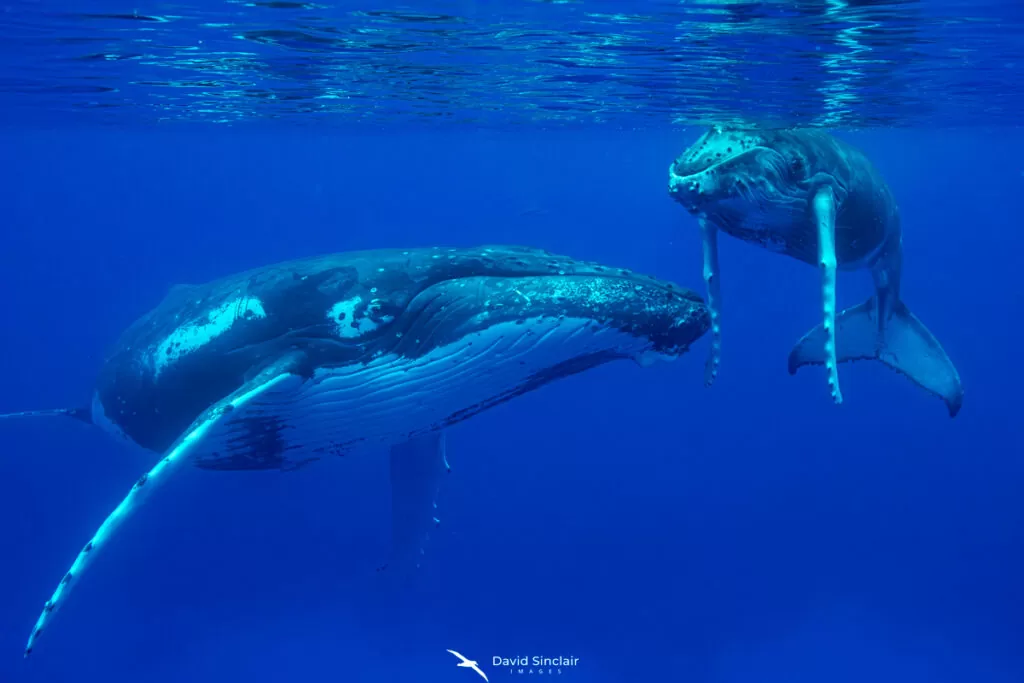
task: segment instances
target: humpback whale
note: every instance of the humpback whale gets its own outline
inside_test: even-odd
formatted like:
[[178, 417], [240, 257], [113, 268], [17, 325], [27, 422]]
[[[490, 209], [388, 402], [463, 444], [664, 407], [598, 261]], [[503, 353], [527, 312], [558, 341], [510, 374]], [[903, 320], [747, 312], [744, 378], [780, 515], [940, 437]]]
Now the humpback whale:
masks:
[[44, 607], [25, 649], [26, 658], [77, 580], [118, 528], [155, 488], [186, 464], [207, 470], [291, 470], [321, 459], [378, 447], [390, 448], [392, 503], [392, 563], [416, 563], [433, 526], [440, 479], [448, 471], [444, 429], [547, 383], [623, 358], [643, 365], [680, 356], [710, 328], [710, 315], [699, 293], [626, 270], [577, 260], [528, 247], [494, 245], [469, 248], [416, 248], [340, 253], [280, 263], [229, 276], [207, 284], [174, 287], [161, 303], [126, 329], [103, 361], [89, 407], [15, 413], [3, 417], [67, 416], [97, 426], [156, 455], [156, 464], [141, 476], [81, 550]]
[[[721, 350], [721, 306], [717, 238], [719, 231], [820, 268], [822, 322], [798, 341], [788, 357], [789, 374], [808, 364], [825, 365], [831, 396], [836, 404], [843, 402], [836, 363], [864, 359], [878, 360], [944, 401], [952, 418], [962, 408], [963, 390], [959, 374], [939, 342], [901, 299], [902, 237], [900, 216], [894, 196], [876, 168], [860, 150], [819, 129], [759, 130], [713, 126], [669, 165], [669, 195], [698, 219], [703, 245], [703, 268], [712, 320], [712, 341], [704, 379], [709, 387], [717, 375]], [[866, 302], [836, 313], [836, 271], [867, 268], [872, 274], [875, 292]]]

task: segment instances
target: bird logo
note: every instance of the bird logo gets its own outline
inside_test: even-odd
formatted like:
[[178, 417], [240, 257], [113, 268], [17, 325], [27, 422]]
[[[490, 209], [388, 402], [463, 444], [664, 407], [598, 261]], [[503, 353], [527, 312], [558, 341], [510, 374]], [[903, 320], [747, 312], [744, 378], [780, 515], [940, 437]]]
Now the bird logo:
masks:
[[447, 651], [461, 660], [459, 664], [456, 665], [459, 667], [468, 668], [474, 671], [486, 681], [488, 681], [487, 677], [480, 669], [476, 661], [470, 660], [454, 650], [448, 649]]

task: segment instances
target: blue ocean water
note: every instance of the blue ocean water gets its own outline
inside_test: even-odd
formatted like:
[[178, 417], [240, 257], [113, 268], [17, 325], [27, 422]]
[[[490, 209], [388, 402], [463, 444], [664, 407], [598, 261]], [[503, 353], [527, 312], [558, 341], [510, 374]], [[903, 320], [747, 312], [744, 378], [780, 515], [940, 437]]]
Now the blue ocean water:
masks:
[[[0, 170], [1, 412], [85, 404], [104, 356], [122, 330], [178, 283], [200, 283], [254, 266], [326, 252], [426, 245], [526, 244], [655, 275], [703, 293], [698, 224], [667, 196], [667, 165], [715, 119], [826, 127], [868, 153], [894, 191], [903, 214], [905, 261], [901, 296], [941, 341], [964, 379], [965, 407], [951, 420], [940, 402], [879, 363], [842, 364], [844, 404], [833, 406], [820, 367], [787, 374], [788, 349], [819, 320], [818, 276], [813, 267], [722, 237], [723, 361], [714, 387], [702, 386], [707, 336], [677, 362], [648, 368], [616, 362], [549, 385], [454, 426], [447, 437], [452, 471], [438, 504], [441, 520], [417, 577], [401, 584], [374, 570], [388, 551], [389, 497], [386, 460], [345, 460], [285, 473], [188, 471], [165, 485], [104, 550], [29, 660], [21, 652], [41, 606], [89, 536], [152, 462], [82, 423], [38, 420], [0, 423], [0, 682], [473, 681], [446, 649], [477, 659], [491, 682], [544, 679], [605, 683], [1016, 682], [1024, 678], [1024, 528], [1021, 399], [1018, 197], [1024, 189], [1020, 6], [918, 2], [670, 3], [408, 3], [401, 8], [359, 3], [104, 3], [85, 8], [19, 1], [0, 5]], [[861, 303], [872, 290], [867, 272], [840, 274], [839, 306]], [[575, 664], [551, 669], [494, 665], [493, 657], [577, 657]]]

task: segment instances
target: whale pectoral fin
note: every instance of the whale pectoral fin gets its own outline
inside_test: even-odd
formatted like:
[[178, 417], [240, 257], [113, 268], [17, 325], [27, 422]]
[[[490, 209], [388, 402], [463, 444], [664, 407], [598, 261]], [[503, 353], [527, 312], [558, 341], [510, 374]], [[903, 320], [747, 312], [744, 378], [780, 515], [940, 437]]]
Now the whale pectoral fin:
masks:
[[0, 414], [0, 420], [42, 417], [69, 417], [88, 424], [92, 424], [91, 412], [89, 408], [83, 407], [78, 408], [65, 408], [36, 410], [24, 411], [12, 413]]
[[[837, 321], [837, 355], [840, 362], [867, 359], [878, 360], [907, 377], [920, 387], [943, 399], [951, 417], [955, 417], [961, 408], [964, 393], [958, 372], [939, 343], [932, 334], [900, 300], [891, 301], [891, 315], [880, 328], [878, 321], [877, 298], [872, 297], [865, 302], [842, 312]], [[824, 328], [820, 325], [802, 338], [794, 347], [789, 356], [789, 371], [792, 375], [802, 366], [810, 364], [823, 364], [826, 360], [823, 352], [825, 337]]]
[[705, 369], [705, 385], [710, 387], [716, 379], [720, 362], [721, 350], [721, 337], [720, 314], [721, 306], [720, 283], [720, 273], [718, 255], [718, 229], [702, 217], [699, 222], [701, 231], [703, 252], [703, 275], [706, 285], [711, 323], [712, 338]]
[[392, 531], [390, 559], [387, 566], [403, 569], [418, 568], [432, 530], [438, 526], [437, 499], [442, 480], [450, 471], [446, 455], [446, 437], [443, 431], [429, 433], [392, 447], [390, 454], [390, 476], [392, 503]]
[[102, 546], [108, 542], [121, 523], [137, 510], [157, 485], [165, 481], [197, 451], [205, 447], [208, 436], [236, 410], [288, 380], [297, 377], [290, 372], [296, 359], [289, 355], [272, 364], [229, 396], [214, 404], [201, 414], [148, 473], [141, 476], [118, 506], [108, 516], [79, 554], [46, 604], [33, 630], [24, 653], [27, 658], [31, 653], [44, 629], [69, 596], [72, 587], [95, 557]]
[[822, 295], [824, 344], [823, 343], [824, 360], [828, 373], [828, 381], [831, 396], [836, 404], [842, 403], [842, 394], [839, 385], [836, 351], [836, 293], [837, 261], [835, 247], [835, 199], [831, 188], [824, 188], [815, 194], [813, 206], [818, 232], [818, 259], [821, 272], [821, 291]]

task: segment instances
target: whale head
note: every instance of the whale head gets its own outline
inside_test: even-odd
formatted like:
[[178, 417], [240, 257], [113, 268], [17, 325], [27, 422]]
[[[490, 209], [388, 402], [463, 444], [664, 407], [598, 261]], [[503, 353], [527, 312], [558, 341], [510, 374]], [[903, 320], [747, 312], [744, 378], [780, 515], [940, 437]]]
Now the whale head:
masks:
[[[530, 336], [534, 327], [550, 328], [579, 326], [582, 337], [609, 333], [607, 345], [595, 344], [613, 356], [643, 361], [653, 354], [667, 358], [679, 356], [710, 327], [710, 318], [702, 298], [693, 291], [628, 270], [568, 259], [538, 250], [510, 250], [506, 247], [499, 266], [477, 263], [428, 283], [406, 302], [392, 306], [393, 318], [377, 352], [383, 351], [409, 357], [418, 357], [442, 346], [479, 336], [494, 337], [500, 328], [500, 336]], [[545, 346], [544, 340], [538, 340], [537, 347]]]
[[732, 128], [716, 126], [706, 132], [671, 164], [669, 172], [669, 194], [692, 214], [708, 218], [727, 232], [743, 237], [750, 233], [785, 234], [807, 209], [809, 198], [814, 186], [815, 164], [806, 145], [800, 143], [800, 138], [784, 131]]

